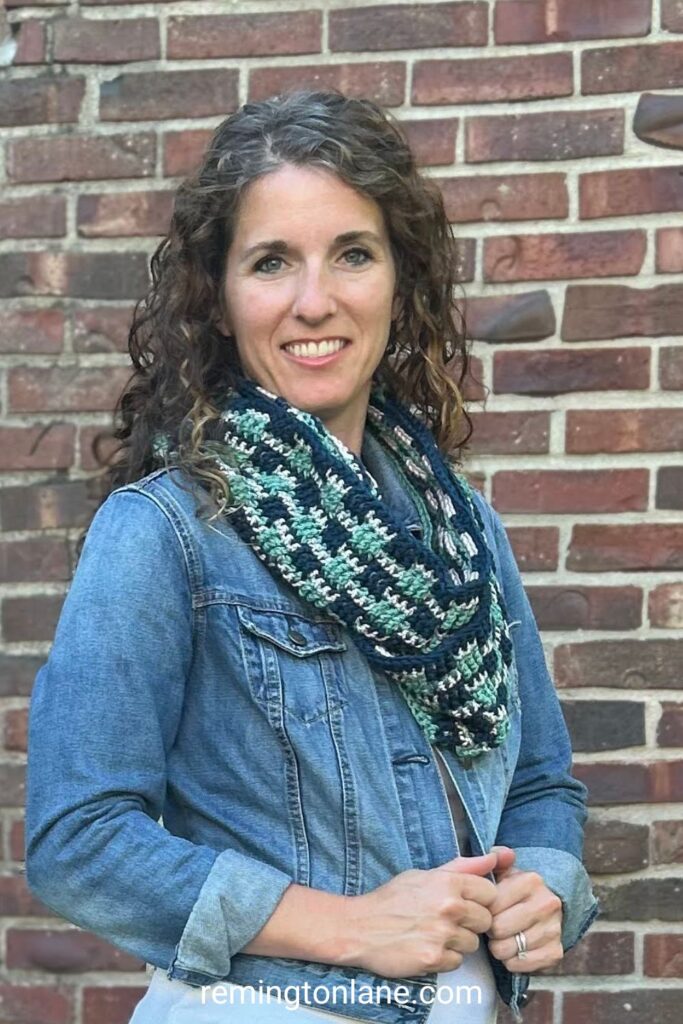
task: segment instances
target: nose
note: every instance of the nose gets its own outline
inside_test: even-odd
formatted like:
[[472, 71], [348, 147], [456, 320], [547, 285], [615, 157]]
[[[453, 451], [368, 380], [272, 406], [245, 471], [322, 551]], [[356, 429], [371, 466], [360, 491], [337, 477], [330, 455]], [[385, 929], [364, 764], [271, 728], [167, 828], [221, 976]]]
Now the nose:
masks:
[[302, 270], [297, 279], [296, 291], [292, 309], [293, 316], [307, 321], [318, 322], [335, 313], [337, 308], [333, 293], [332, 284], [324, 268], [319, 266], [310, 266]]

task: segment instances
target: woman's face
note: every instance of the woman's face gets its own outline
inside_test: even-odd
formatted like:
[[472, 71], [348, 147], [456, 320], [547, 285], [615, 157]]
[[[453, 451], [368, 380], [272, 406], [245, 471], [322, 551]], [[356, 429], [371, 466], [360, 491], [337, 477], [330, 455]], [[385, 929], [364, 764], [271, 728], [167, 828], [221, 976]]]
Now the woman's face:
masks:
[[232, 244], [228, 250], [223, 295], [226, 313], [221, 327], [234, 337], [244, 372], [271, 392], [316, 415], [353, 450], [359, 451], [372, 377], [387, 344], [394, 303], [395, 267], [382, 212], [376, 201], [365, 198], [325, 168], [286, 165], [250, 183], [240, 201]]

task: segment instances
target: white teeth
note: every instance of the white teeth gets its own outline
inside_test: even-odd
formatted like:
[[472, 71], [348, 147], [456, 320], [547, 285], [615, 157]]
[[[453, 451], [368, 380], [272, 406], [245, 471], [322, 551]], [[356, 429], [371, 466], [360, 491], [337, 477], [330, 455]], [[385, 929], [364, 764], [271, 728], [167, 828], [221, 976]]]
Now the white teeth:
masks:
[[336, 339], [332, 340], [325, 340], [319, 343], [312, 342], [302, 343], [294, 343], [283, 346], [286, 350], [299, 357], [308, 357], [306, 358], [320, 357], [334, 353], [340, 350], [346, 343], [344, 339]]

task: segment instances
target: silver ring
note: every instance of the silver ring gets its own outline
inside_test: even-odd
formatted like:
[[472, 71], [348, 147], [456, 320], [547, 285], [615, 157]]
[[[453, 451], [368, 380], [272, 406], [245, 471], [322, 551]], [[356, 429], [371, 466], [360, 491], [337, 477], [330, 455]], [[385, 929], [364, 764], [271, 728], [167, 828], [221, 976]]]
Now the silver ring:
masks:
[[515, 934], [515, 938], [518, 950], [517, 955], [519, 959], [526, 959], [528, 955], [527, 950], [527, 943], [525, 933], [521, 931]]

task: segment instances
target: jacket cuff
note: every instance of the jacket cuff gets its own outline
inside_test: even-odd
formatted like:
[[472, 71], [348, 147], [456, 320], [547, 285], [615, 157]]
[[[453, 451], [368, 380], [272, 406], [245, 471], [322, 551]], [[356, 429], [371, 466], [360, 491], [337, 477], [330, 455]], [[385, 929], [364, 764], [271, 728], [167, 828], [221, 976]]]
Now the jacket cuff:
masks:
[[562, 943], [565, 953], [575, 945], [591, 925], [601, 909], [599, 902], [593, 893], [590, 879], [582, 863], [572, 854], [562, 850], [548, 847], [520, 847], [514, 848], [516, 856], [514, 867], [527, 871], [535, 871], [541, 876], [546, 886], [560, 898], [563, 906]]
[[217, 857], [200, 891], [175, 950], [174, 958], [167, 971], [167, 977], [198, 986], [207, 983], [207, 976], [220, 980], [230, 973], [232, 957], [258, 934], [274, 911], [285, 891], [295, 880], [275, 867], [228, 848]]

